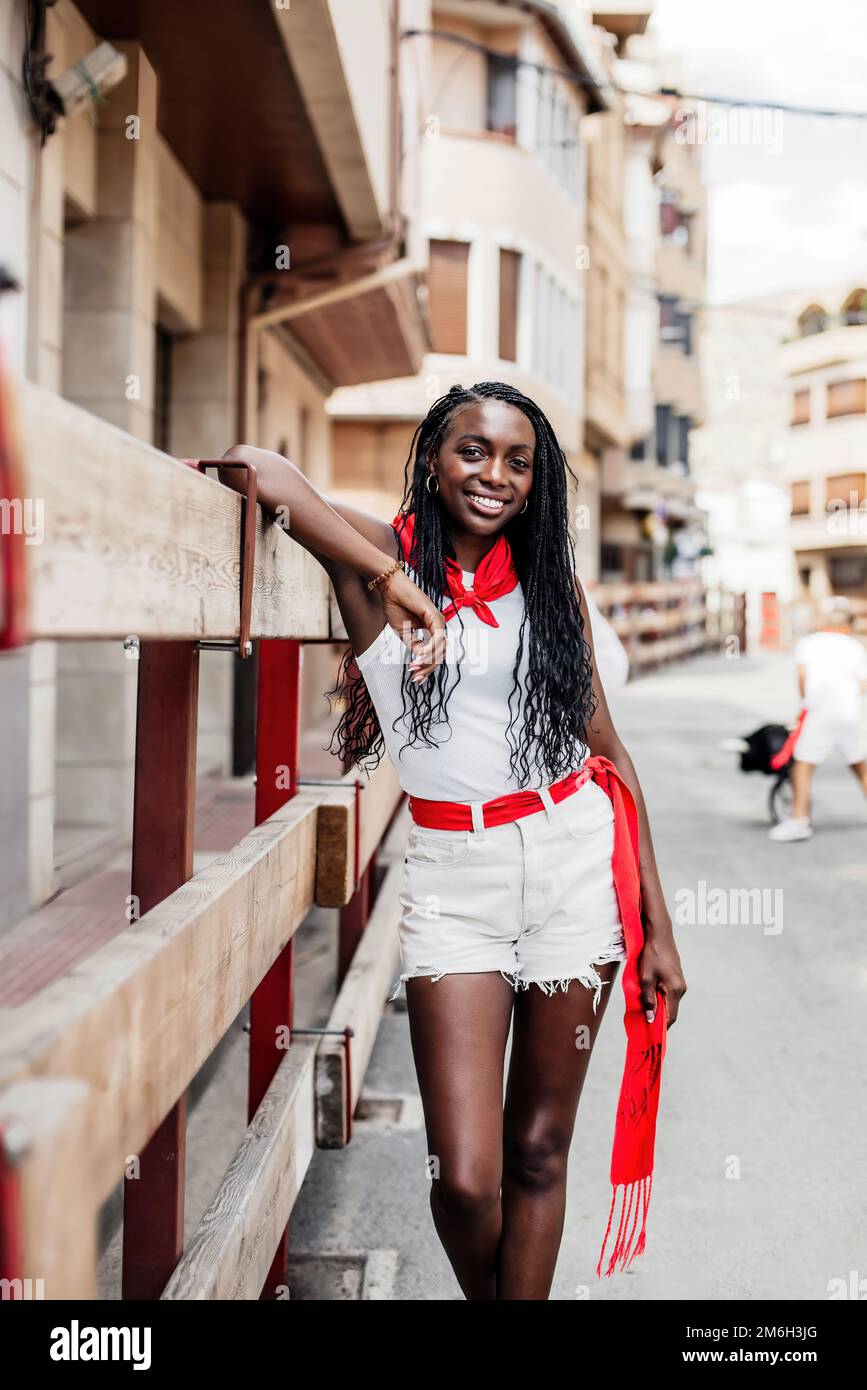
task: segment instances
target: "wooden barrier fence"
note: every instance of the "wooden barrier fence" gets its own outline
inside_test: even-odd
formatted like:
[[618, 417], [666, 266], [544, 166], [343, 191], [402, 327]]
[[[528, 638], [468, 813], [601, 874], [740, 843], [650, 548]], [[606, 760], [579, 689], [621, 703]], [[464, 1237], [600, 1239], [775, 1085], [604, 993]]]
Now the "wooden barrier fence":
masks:
[[745, 648], [745, 619], [744, 596], [705, 590], [698, 578], [640, 583], [603, 583], [592, 591], [595, 602], [611, 624], [626, 649], [632, 670], [638, 671], [708, 649], [719, 648], [727, 639], [734, 638]]
[[[397, 953], [397, 895], [390, 890], [373, 903], [374, 854], [402, 800], [394, 770], [385, 761], [371, 778], [305, 785], [298, 778], [299, 643], [341, 639], [332, 627], [327, 580], [316, 562], [258, 509], [249, 622], [259, 653], [256, 826], [230, 851], [192, 873], [199, 642], [237, 647], [242, 626], [241, 541], [244, 502], [239, 495], [46, 392], [28, 385], [22, 395], [26, 492], [44, 508], [44, 540], [27, 548], [32, 638], [138, 640], [139, 672], [131, 897], [141, 914], [114, 938], [19, 1007], [0, 1008], [0, 1279], [41, 1281], [46, 1299], [96, 1296], [98, 1209], [136, 1157], [139, 1170], [124, 1182], [124, 1296], [153, 1299], [254, 1298], [273, 1295], [286, 1278], [286, 1226], [314, 1147], [345, 1144]], [[251, 1006], [248, 1129], [216, 1197], [185, 1251], [183, 1241], [184, 1151], [187, 1087], [248, 1001]], [[292, 1033], [292, 944], [299, 925], [315, 905], [341, 908], [341, 986], [325, 1034]]]

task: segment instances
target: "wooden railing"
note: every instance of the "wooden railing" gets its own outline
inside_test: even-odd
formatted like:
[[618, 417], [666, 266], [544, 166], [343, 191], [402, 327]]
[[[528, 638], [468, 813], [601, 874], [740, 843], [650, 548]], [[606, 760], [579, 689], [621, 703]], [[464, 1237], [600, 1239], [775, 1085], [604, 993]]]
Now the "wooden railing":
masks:
[[637, 583], [605, 583], [592, 590], [593, 598], [614, 629], [627, 651], [632, 669], [639, 670], [681, 658], [700, 651], [721, 647], [728, 638], [743, 642], [744, 615], [743, 596], [716, 591], [708, 593], [697, 579]]
[[[98, 1209], [136, 1158], [137, 1170], [124, 1181], [124, 1297], [251, 1298], [274, 1294], [285, 1279], [285, 1228], [315, 1145], [344, 1145], [397, 957], [397, 894], [387, 890], [374, 901], [373, 864], [377, 848], [402, 799], [395, 772], [385, 761], [368, 780], [350, 776], [328, 786], [298, 783], [299, 642], [332, 640], [328, 586], [320, 567], [260, 510], [257, 520], [251, 635], [260, 644], [256, 825], [233, 849], [192, 874], [199, 641], [237, 643], [240, 627], [241, 496], [45, 392], [27, 387], [22, 402], [27, 495], [43, 501], [44, 541], [28, 548], [31, 626], [33, 638], [140, 639], [131, 894], [142, 914], [97, 951], [20, 1006], [0, 1011], [0, 1278], [41, 1280], [46, 1299], [96, 1295]], [[185, 1090], [248, 1000], [251, 1004], [249, 1127], [216, 1197], [185, 1250], [183, 1240]], [[314, 905], [342, 908], [342, 962], [337, 999], [325, 1034], [298, 1033], [292, 1029], [292, 946], [294, 933]]]

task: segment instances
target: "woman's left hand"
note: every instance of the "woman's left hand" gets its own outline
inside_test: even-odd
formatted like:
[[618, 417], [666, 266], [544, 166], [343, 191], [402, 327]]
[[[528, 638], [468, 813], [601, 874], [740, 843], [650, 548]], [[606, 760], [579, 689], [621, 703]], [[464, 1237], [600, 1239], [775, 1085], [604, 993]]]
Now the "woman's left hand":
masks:
[[677, 1019], [679, 1004], [687, 988], [670, 921], [666, 923], [645, 923], [645, 943], [638, 962], [638, 970], [642, 1005], [649, 1022], [653, 1021], [657, 1005], [657, 990], [664, 996], [667, 1018], [667, 1027], [671, 1027]]

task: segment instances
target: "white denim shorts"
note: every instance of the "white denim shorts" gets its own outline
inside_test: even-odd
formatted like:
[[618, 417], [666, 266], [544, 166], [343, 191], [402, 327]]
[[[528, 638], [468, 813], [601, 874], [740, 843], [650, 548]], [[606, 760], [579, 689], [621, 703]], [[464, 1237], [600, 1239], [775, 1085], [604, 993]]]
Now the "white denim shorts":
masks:
[[516, 989], [536, 984], [548, 995], [576, 980], [595, 991], [594, 1010], [598, 1004], [603, 984], [596, 966], [627, 958], [612, 869], [614, 818], [610, 798], [590, 779], [557, 804], [546, 787], [540, 791], [545, 807], [505, 825], [458, 831], [413, 826], [409, 834], [399, 892], [402, 910], [399, 931], [402, 972], [393, 999], [405, 980], [425, 975], [437, 980], [450, 973], [499, 971]]
[[807, 715], [794, 749], [795, 760], [817, 765], [824, 763], [833, 751], [837, 751], [850, 766], [864, 760], [864, 748], [859, 721], [833, 720], [819, 712], [811, 710]]

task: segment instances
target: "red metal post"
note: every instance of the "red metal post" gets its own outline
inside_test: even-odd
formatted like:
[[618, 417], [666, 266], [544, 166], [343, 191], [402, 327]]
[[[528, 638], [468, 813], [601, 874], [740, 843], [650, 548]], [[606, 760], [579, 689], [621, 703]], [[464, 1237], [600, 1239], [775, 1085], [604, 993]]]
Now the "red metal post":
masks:
[[[296, 641], [278, 639], [259, 642], [257, 709], [256, 797], [255, 819], [257, 824], [268, 818], [296, 793], [299, 777], [301, 644]], [[248, 1106], [248, 1120], [252, 1120], [284, 1055], [281, 1039], [289, 1039], [292, 1019], [293, 941], [289, 941], [261, 982], [251, 998]], [[264, 1299], [273, 1298], [278, 1286], [286, 1283], [288, 1242], [284, 1231], [261, 1295]]]
[[8, 1147], [5, 1134], [0, 1130], [0, 1280], [24, 1279], [23, 1258], [23, 1243], [20, 1186], [16, 1162]]
[[[193, 876], [196, 754], [199, 660], [195, 643], [183, 641], [143, 641], [139, 656], [131, 890], [141, 916]], [[124, 1179], [124, 1204], [122, 1298], [157, 1300], [183, 1252], [184, 1175], [186, 1098], [183, 1094], [169, 1112], [139, 1156], [139, 1176]]]

